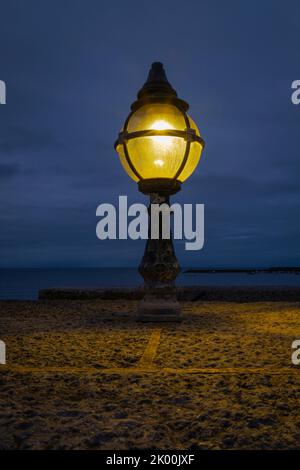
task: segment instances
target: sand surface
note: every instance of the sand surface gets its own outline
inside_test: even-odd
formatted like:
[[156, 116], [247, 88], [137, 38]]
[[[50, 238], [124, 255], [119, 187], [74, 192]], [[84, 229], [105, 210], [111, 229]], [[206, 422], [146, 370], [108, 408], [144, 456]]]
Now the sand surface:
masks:
[[184, 321], [180, 324], [137, 324], [133, 318], [136, 301], [85, 301], [0, 302], [0, 339], [5, 341], [7, 350], [7, 365], [0, 365], [0, 449], [121, 449], [144, 448], [175, 449], [286, 449], [300, 448], [300, 366], [291, 365], [291, 343], [300, 337], [300, 303], [239, 303], [191, 302], [182, 303]]

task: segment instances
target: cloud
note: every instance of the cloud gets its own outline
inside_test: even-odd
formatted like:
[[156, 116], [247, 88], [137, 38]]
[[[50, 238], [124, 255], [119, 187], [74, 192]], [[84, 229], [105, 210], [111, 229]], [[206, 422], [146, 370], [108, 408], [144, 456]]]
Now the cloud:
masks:
[[14, 154], [20, 151], [37, 150], [43, 148], [48, 148], [49, 146], [58, 145], [54, 138], [51, 132], [39, 129], [35, 129], [35, 130], [22, 127], [14, 126], [9, 126], [7, 130], [4, 132], [2, 137], [0, 137], [0, 152], [4, 154]]
[[14, 163], [10, 164], [0, 164], [0, 179], [3, 179], [10, 178], [16, 175], [19, 171], [19, 165]]

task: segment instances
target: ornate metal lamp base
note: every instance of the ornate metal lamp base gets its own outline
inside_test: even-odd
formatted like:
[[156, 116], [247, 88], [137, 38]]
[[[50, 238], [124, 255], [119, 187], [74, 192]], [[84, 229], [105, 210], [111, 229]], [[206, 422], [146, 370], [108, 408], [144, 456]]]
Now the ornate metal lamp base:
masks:
[[143, 322], [180, 322], [182, 319], [180, 306], [176, 294], [176, 289], [168, 286], [162, 287], [155, 286], [154, 288], [146, 287], [146, 293], [143, 299], [139, 302], [137, 314], [137, 320]]
[[[147, 241], [143, 258], [139, 267], [139, 271], [145, 282], [145, 295], [138, 305], [137, 318], [138, 321], [149, 322], [182, 321], [180, 307], [176, 294], [176, 290], [174, 282], [177, 276], [180, 271], [180, 267], [175, 254], [171, 235], [169, 239], [163, 239], [160, 230], [160, 235], [158, 239], [151, 239], [151, 218], [149, 209], [150, 224], [149, 222], [149, 236]], [[169, 204], [169, 196], [151, 192], [150, 195], [150, 204]]]

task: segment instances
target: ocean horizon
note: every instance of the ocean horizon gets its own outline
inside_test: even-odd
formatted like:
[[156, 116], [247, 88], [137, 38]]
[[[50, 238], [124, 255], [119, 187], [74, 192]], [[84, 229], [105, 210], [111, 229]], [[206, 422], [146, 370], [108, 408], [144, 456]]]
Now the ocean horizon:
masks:
[[[40, 289], [55, 288], [97, 288], [113, 286], [131, 287], [135, 287], [143, 285], [143, 280], [136, 268], [0, 268], [0, 300], [34, 300], [38, 299], [38, 293]], [[193, 272], [185, 272], [191, 269], [197, 268], [183, 268], [177, 279], [176, 285], [197, 286], [280, 286], [300, 287], [300, 275], [296, 273], [284, 272], [257, 272], [253, 273], [243, 272], [207, 272], [203, 273]]]

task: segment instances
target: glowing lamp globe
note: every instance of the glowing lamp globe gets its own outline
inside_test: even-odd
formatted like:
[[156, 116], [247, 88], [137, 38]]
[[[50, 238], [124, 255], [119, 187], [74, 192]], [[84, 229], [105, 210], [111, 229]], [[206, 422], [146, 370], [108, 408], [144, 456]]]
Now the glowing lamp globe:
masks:
[[195, 123], [187, 113], [189, 107], [187, 103], [177, 97], [177, 93], [171, 86], [167, 79], [165, 72], [160, 62], [153, 63], [146, 82], [138, 94], [137, 100], [131, 105], [131, 112], [126, 120], [124, 125], [115, 144], [115, 148], [119, 155], [122, 166], [130, 177], [139, 184], [139, 189], [145, 193], [165, 191], [170, 194], [177, 192], [180, 188], [182, 182], [186, 180], [194, 171], [200, 159], [201, 153], [204, 146], [204, 142]]

